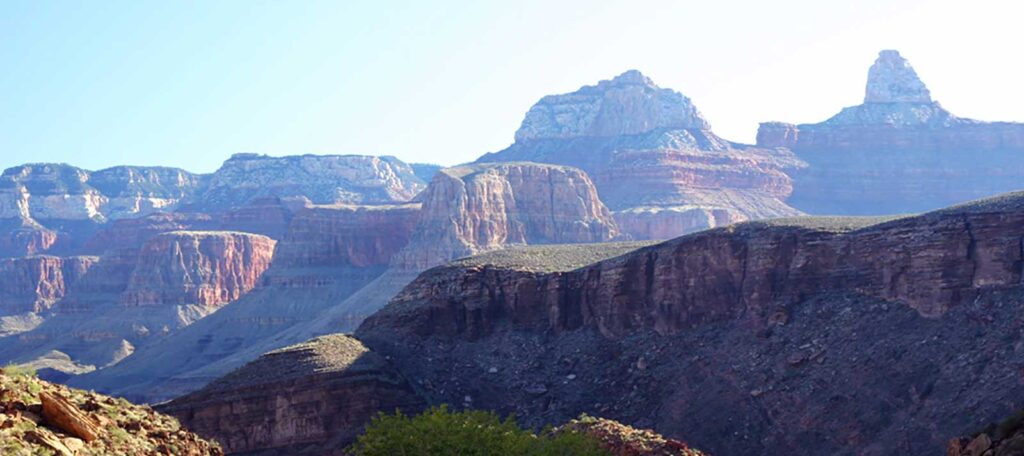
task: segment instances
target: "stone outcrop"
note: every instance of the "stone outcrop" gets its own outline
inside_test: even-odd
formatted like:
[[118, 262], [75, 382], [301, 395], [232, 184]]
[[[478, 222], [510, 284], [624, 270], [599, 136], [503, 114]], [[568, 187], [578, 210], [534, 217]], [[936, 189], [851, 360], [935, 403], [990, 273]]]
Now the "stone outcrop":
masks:
[[509, 250], [469, 258], [424, 273], [355, 333], [373, 351], [390, 358], [430, 404], [450, 403], [514, 413], [528, 424], [559, 423], [585, 412], [652, 429], [671, 438], [682, 438], [714, 454], [921, 454], [941, 451], [950, 437], [1019, 407], [1019, 318], [1022, 303], [1020, 238], [1024, 237], [1024, 194], [1017, 193], [909, 218], [804, 218], [748, 223], [698, 233], [623, 254], [581, 268], [571, 260], [594, 246], [555, 246], [535, 255], [513, 255]]
[[[786, 172], [804, 165], [786, 149], [760, 148], [729, 142], [715, 135], [706, 121], [688, 98], [675, 91], [658, 87], [648, 78], [634, 70], [573, 93], [545, 97], [530, 109], [511, 146], [501, 151], [484, 155], [477, 162], [528, 161], [575, 166], [588, 173], [597, 187], [602, 200], [628, 228], [623, 231], [636, 239], [662, 239], [717, 225], [720, 219], [741, 220], [798, 215], [798, 211], [781, 202], [792, 192], [792, 183]], [[728, 214], [709, 218], [708, 213]], [[662, 212], [658, 217], [649, 217], [652, 212]]]
[[175, 231], [154, 236], [140, 251], [137, 265], [133, 272], [127, 288], [121, 298], [122, 305], [130, 307], [177, 305], [196, 305], [215, 308], [237, 299], [255, 287], [270, 264], [276, 242], [265, 236], [236, 232]]
[[947, 444], [946, 456], [980, 456], [984, 455], [997, 456], [1024, 456], [1024, 415], [1024, 411], [1017, 412], [997, 423], [993, 422], [978, 430], [971, 435], [953, 438]]
[[221, 443], [228, 454], [272, 449], [274, 454], [307, 454], [343, 455], [345, 447], [379, 411], [400, 409], [412, 414], [424, 406], [411, 387], [385, 359], [369, 350], [356, 340], [344, 335], [330, 335], [268, 353], [202, 389], [159, 407], [161, 411], [177, 417], [183, 425], [201, 435]]
[[447, 168], [437, 173], [430, 185], [420, 198], [423, 208], [412, 240], [395, 261], [396, 265], [405, 269], [422, 270], [456, 258], [515, 244], [532, 244], [602, 242], [614, 239], [619, 233], [609, 212], [598, 197], [596, 190], [586, 174], [575, 168], [531, 163], [492, 163]]
[[698, 450], [691, 448], [684, 442], [674, 439], [667, 438], [650, 430], [634, 428], [612, 420], [591, 417], [585, 415], [557, 428], [557, 432], [571, 432], [583, 434], [598, 442], [601, 448], [609, 452], [611, 456], [701, 456], [706, 454]]
[[930, 93], [906, 60], [895, 51], [882, 51], [869, 72], [864, 104], [843, 109], [840, 113], [821, 123], [796, 125], [774, 122], [761, 124], [758, 134], [758, 146], [784, 148], [792, 151], [810, 166], [793, 170], [794, 190], [787, 203], [809, 213], [861, 215], [920, 212], [991, 195], [1019, 189], [1024, 173], [1024, 123], [982, 122], [955, 116], [931, 99]]
[[279, 157], [251, 154], [236, 154], [229, 159], [211, 177], [209, 187], [196, 203], [198, 208], [232, 207], [241, 206], [255, 198], [270, 197], [304, 197], [317, 204], [383, 204], [407, 202], [424, 188], [425, 184], [418, 179], [410, 166], [392, 157], [381, 157], [357, 155], [310, 155]]
[[277, 197], [264, 197], [254, 199], [242, 206], [228, 210], [221, 218], [221, 228], [226, 230], [247, 232], [261, 234], [279, 240], [288, 232], [288, 228], [295, 214], [312, 204], [304, 197], [281, 198]]
[[181, 427], [174, 418], [154, 412], [151, 408], [132, 404], [126, 401], [54, 384], [38, 379], [16, 367], [8, 367], [0, 371], [0, 454], [43, 454], [63, 456], [98, 454], [170, 454], [194, 456], [207, 455], [214, 456], [225, 454], [217, 444], [201, 438]]

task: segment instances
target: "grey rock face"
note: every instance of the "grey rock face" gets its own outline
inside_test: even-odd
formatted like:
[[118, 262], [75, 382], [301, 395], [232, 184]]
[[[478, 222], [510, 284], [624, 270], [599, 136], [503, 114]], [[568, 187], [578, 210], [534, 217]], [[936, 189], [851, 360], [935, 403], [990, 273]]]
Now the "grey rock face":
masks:
[[237, 207], [257, 197], [305, 197], [317, 204], [345, 203], [350, 204], [388, 204], [408, 201], [425, 187], [425, 183], [419, 179], [409, 165], [392, 157], [381, 157], [361, 155], [310, 155], [279, 157], [251, 154], [235, 154], [212, 176], [208, 191], [197, 200], [198, 207]]
[[883, 50], [869, 71], [868, 82], [866, 89], [865, 103], [928, 103], [932, 101], [928, 89], [918, 76], [907, 60], [902, 57], [897, 50]]
[[661, 128], [674, 129], [711, 129], [709, 125], [687, 97], [673, 90], [660, 88], [637, 70], [630, 70], [610, 80], [601, 81], [596, 86], [586, 86], [573, 93], [545, 97], [530, 109], [515, 136], [516, 141], [550, 138], [569, 138], [591, 136], [603, 137], [638, 134]]

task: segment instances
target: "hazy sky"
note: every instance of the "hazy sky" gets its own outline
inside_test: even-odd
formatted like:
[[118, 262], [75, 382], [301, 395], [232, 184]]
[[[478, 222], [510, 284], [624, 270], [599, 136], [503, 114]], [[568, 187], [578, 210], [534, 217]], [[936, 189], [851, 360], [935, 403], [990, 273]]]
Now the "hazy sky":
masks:
[[350, 153], [394, 155], [408, 161], [455, 164], [507, 146], [527, 109], [543, 95], [568, 92], [633, 68], [692, 98], [720, 136], [751, 143], [760, 121], [817, 122], [862, 99], [867, 70], [881, 48], [897, 48], [915, 67], [937, 100], [958, 115], [982, 119], [1024, 121], [1023, 1], [872, 0], [674, 1], [355, 1], [4, 1], [0, 2], [0, 167], [39, 161], [66, 162], [93, 169], [119, 164], [170, 165], [203, 172], [212, 171], [233, 152], [255, 152], [279, 155], [310, 153]]

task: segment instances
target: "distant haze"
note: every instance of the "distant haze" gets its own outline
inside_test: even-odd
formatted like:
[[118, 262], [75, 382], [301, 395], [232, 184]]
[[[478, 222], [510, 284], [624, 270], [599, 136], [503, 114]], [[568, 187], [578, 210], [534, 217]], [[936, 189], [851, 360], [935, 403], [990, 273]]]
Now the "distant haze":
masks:
[[956, 115], [984, 120], [1024, 120], [1024, 60], [1018, 57], [1024, 38], [1024, 3], [1008, 1], [878, 0], [839, 2], [806, 0], [752, 1], [576, 1], [456, 2], [269, 2], [247, 1], [189, 2], [125, 1], [85, 2], [33, 2], [16, 0], [0, 3], [0, 169], [24, 162], [65, 162], [92, 169], [124, 164], [176, 166], [199, 172], [212, 171], [235, 151], [279, 155], [318, 153], [393, 155], [410, 162], [459, 163], [507, 146], [529, 107], [544, 95], [569, 92], [634, 68], [693, 99], [718, 134], [733, 141], [752, 142], [760, 121], [818, 122], [863, 99], [867, 70], [881, 49], [897, 49], [911, 62], [936, 99]]

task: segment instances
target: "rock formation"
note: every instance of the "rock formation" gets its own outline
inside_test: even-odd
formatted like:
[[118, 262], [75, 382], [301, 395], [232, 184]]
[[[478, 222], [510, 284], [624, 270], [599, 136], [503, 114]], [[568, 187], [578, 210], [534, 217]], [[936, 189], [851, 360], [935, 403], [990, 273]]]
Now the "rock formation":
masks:
[[155, 212], [173, 210], [204, 186], [204, 178], [179, 169], [152, 167], [117, 167], [93, 172], [62, 164], [31, 164], [7, 169], [0, 177], [0, 254], [19, 255], [49, 252], [58, 253], [74, 253], [106, 220], [141, 216]]
[[208, 189], [196, 202], [197, 207], [204, 208], [227, 207], [238, 207], [255, 198], [266, 197], [305, 197], [317, 204], [382, 204], [408, 202], [426, 186], [418, 179], [410, 166], [392, 157], [382, 157], [355, 155], [332, 155], [322, 156], [312, 155], [277, 157], [253, 154], [235, 154], [211, 177]]
[[615, 224], [586, 174], [575, 168], [531, 163], [497, 163], [453, 167], [438, 172], [428, 188], [419, 199], [424, 204], [413, 239], [395, 262], [401, 267], [419, 271], [456, 258], [515, 244], [533, 244], [599, 242], [609, 241], [619, 235]]
[[35, 256], [31, 257], [0, 259], [0, 335], [5, 336], [31, 328], [19, 323], [19, 316], [39, 313], [50, 310], [55, 304], [65, 297], [70, 287], [80, 280], [99, 260], [94, 257], [75, 257], [65, 258], [46, 256]]
[[202, 389], [161, 407], [161, 411], [178, 417], [184, 426], [220, 442], [228, 454], [273, 449], [275, 454], [299, 454], [342, 455], [345, 447], [379, 411], [401, 409], [407, 413], [414, 413], [424, 406], [411, 387], [384, 358], [370, 351], [353, 338], [334, 334], [268, 353]]
[[659, 88], [648, 78], [634, 70], [573, 93], [545, 97], [530, 109], [515, 136], [515, 143], [504, 150], [482, 156], [478, 162], [516, 161], [520, 160], [576, 166], [589, 174], [606, 204], [628, 234], [637, 239], [659, 239], [714, 226], [721, 222], [800, 214], [782, 202], [792, 191], [791, 179], [784, 172], [803, 166], [788, 150], [756, 148], [727, 141], [715, 135], [707, 122], [687, 97], [669, 89]]
[[1024, 237], [1024, 192], [908, 218], [804, 218], [746, 223], [689, 235], [581, 267], [572, 261], [594, 246], [553, 246], [534, 255], [516, 255], [510, 250], [469, 258], [424, 273], [355, 333], [366, 346], [391, 360], [429, 404], [448, 403], [514, 413], [528, 424], [560, 423], [583, 412], [605, 416], [688, 441], [714, 454], [921, 454], [941, 451], [951, 435], [962, 434], [977, 423], [995, 420], [1019, 407], [1019, 317], [1022, 302], [1020, 238]]
[[141, 249], [138, 262], [121, 300], [123, 306], [197, 305], [207, 307], [218, 307], [239, 298], [257, 285], [263, 273], [270, 265], [276, 242], [264, 236], [237, 232], [208, 232], [176, 231], [158, 235], [152, 239]]
[[808, 167], [792, 171], [794, 190], [787, 203], [803, 211], [818, 214], [862, 215], [919, 212], [1017, 189], [1024, 176], [1024, 123], [984, 122], [956, 117], [931, 99], [930, 93], [906, 60], [895, 51], [882, 51], [869, 72], [864, 104], [846, 108], [823, 123], [796, 125], [773, 122], [761, 124], [758, 134], [758, 146], [786, 148], [808, 163]]

